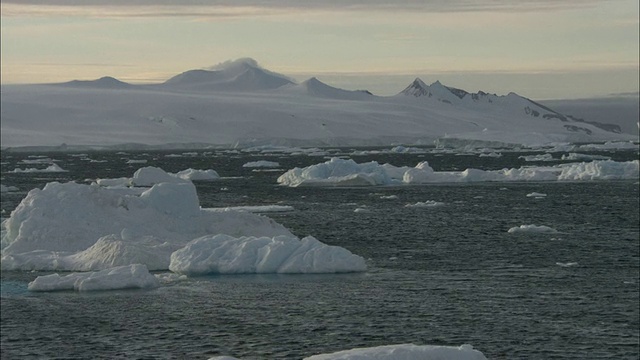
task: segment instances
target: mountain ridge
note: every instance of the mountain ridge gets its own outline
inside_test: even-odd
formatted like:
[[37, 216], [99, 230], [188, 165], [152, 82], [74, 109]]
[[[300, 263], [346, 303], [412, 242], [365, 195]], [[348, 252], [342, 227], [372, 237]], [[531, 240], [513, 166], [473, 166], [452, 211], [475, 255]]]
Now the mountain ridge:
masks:
[[[161, 144], [275, 144], [346, 145], [424, 144], [445, 138], [456, 138], [490, 143], [529, 144], [623, 140], [635, 140], [631, 135], [620, 134], [618, 125], [600, 123], [560, 113], [546, 106], [516, 94], [498, 95], [480, 91], [472, 93], [437, 82], [428, 85], [418, 77], [395, 96], [377, 96], [362, 90], [345, 90], [326, 84], [313, 76], [299, 84], [284, 76], [262, 68], [255, 61], [243, 60], [223, 63], [211, 69], [190, 70], [177, 75], [160, 84], [146, 85], [132, 85], [108, 76], [92, 81], [74, 81], [62, 84], [3, 86], [2, 107], [2, 146], [75, 145], [80, 144], [95, 145], [136, 143], [157, 146]], [[92, 89], [92, 91], [74, 91], [73, 88]]]

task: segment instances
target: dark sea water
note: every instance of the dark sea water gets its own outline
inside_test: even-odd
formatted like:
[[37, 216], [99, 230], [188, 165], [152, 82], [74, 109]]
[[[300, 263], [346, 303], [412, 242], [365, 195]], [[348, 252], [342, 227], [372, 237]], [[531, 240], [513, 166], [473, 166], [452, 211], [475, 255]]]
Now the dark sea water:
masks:
[[[165, 157], [173, 152], [89, 153], [85, 156], [61, 153], [41, 154], [55, 160], [67, 173], [8, 173], [16, 168], [47, 166], [19, 163], [30, 154], [2, 153], [2, 184], [19, 187], [20, 191], [2, 194], [3, 217], [7, 217], [29, 190], [49, 182], [130, 176], [141, 166], [158, 166], [171, 173], [189, 168], [217, 170], [224, 179], [196, 183], [202, 207], [289, 204], [295, 211], [266, 214], [301, 236], [311, 235], [328, 244], [342, 246], [367, 259], [367, 273], [334, 275], [250, 275], [197, 277], [155, 289], [85, 293], [28, 293], [27, 284], [42, 273], [2, 272], [1, 285], [1, 358], [120, 359], [206, 359], [217, 354], [249, 359], [291, 359], [352, 348], [404, 343], [447, 345], [471, 344], [491, 359], [638, 359], [640, 352], [639, 268], [640, 260], [638, 181], [546, 182], [451, 184], [355, 188], [289, 188], [276, 185], [276, 178], [287, 169], [324, 162], [323, 156], [200, 152], [179, 157]], [[435, 170], [493, 169], [556, 163], [527, 163], [518, 157], [527, 153], [504, 153], [502, 158], [483, 158], [473, 154], [375, 155], [353, 157], [357, 162], [375, 161], [401, 166], [427, 160]], [[246, 162], [258, 160], [278, 161], [284, 171], [256, 172], [241, 166]], [[509, 228], [525, 224], [547, 225], [559, 231], [553, 234], [507, 232]], [[443, 206], [431, 208], [408, 208], [404, 205], [429, 200], [444, 202]], [[637, 152], [600, 153], [621, 161], [637, 159]], [[548, 196], [540, 199], [525, 196], [535, 191]], [[129, 159], [146, 159], [147, 163], [126, 164]], [[332, 154], [350, 153], [346, 148]], [[354, 212], [360, 206], [369, 211]]]

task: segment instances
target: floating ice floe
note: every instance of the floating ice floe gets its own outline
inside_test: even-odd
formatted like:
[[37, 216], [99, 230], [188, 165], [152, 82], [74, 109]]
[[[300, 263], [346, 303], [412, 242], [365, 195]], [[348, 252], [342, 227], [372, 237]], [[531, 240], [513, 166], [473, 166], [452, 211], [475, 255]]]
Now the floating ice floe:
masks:
[[[330, 353], [314, 355], [305, 358], [302, 360], [417, 360], [487, 360], [483, 353], [473, 348], [473, 345], [465, 344], [457, 347], [453, 346], [419, 345], [409, 344], [398, 344], [364, 348], [357, 348]], [[240, 359], [228, 356], [215, 356], [207, 360], [240, 360]]]
[[4, 193], [11, 192], [19, 191], [19, 188], [18, 188], [14, 186], [6, 186], [2, 184], [0, 184], [0, 193]]
[[445, 203], [432, 200], [428, 200], [424, 202], [418, 202], [413, 204], [409, 204], [405, 205], [405, 207], [410, 208], [426, 208], [437, 207], [445, 205]]
[[[318, 240], [299, 240], [286, 228], [267, 217], [242, 211], [208, 211], [200, 208], [195, 186], [187, 180], [180, 182], [160, 182], [147, 189], [118, 187], [102, 187], [95, 183], [90, 185], [72, 183], [49, 182], [43, 189], [32, 189], [3, 224], [1, 243], [1, 270], [92, 271], [143, 263], [149, 270], [166, 270], [170, 268], [173, 253], [186, 247], [182, 254], [195, 247], [194, 239], [207, 239], [223, 234], [228, 241], [226, 247], [236, 246], [235, 252], [208, 254], [207, 265], [215, 268], [217, 261], [228, 263], [233, 255], [237, 255], [234, 264], [243, 268], [247, 267], [243, 260], [256, 262], [251, 254], [242, 252], [250, 249], [258, 254], [270, 253], [281, 254], [280, 242], [286, 243], [286, 249], [297, 247], [296, 264], [307, 272], [317, 269], [322, 272], [364, 271], [363, 260], [345, 249], [337, 247], [322, 247]], [[282, 236], [287, 239], [260, 247], [253, 245], [247, 238], [276, 238]], [[200, 246], [200, 251], [213, 251], [218, 248]], [[164, 177], [176, 178], [165, 173]], [[218, 259], [215, 254], [225, 255]]]
[[533, 192], [526, 195], [528, 197], [540, 198], [543, 198], [547, 196], [545, 193], [543, 193]]
[[570, 267], [578, 265], [578, 263], [576, 262], [568, 262], [564, 263], [560, 262], [556, 262], [556, 265], [563, 267]]
[[568, 154], [562, 155], [561, 160], [581, 161], [600, 160], [609, 160], [612, 158], [608, 156], [598, 155], [585, 154], [577, 153], [570, 153]]
[[313, 237], [306, 237], [301, 240], [291, 236], [263, 237], [243, 237], [237, 238], [226, 235], [214, 235], [199, 238], [190, 242], [183, 248], [174, 252], [171, 256], [170, 270], [176, 273], [191, 275], [265, 273], [328, 273], [359, 272], [367, 269], [363, 258], [353, 254], [343, 248], [325, 245]]
[[302, 168], [296, 168], [289, 170], [278, 178], [278, 183], [289, 186], [362, 186], [464, 182], [497, 182], [520, 181], [568, 181], [638, 179], [639, 170], [639, 161], [618, 162], [609, 160], [564, 164], [544, 167], [525, 167], [496, 170], [483, 170], [470, 168], [463, 171], [434, 171], [425, 160], [414, 167], [398, 167], [388, 164], [381, 165], [374, 161], [366, 163], [359, 164], [352, 160], [333, 158], [326, 162]]
[[160, 168], [154, 167], [145, 167], [137, 170], [131, 179], [126, 177], [110, 179], [100, 179], [96, 180], [96, 184], [103, 186], [152, 186], [155, 184], [166, 182], [171, 183], [182, 183], [189, 182], [193, 180], [215, 180], [219, 178], [218, 173], [214, 170], [197, 170], [189, 168], [174, 174], [166, 172]]
[[386, 199], [391, 200], [398, 199], [398, 196], [396, 195], [386, 195], [380, 196], [380, 199]]
[[552, 154], [546, 153], [547, 154], [531, 155], [526, 155], [520, 156], [517, 158], [523, 159], [528, 162], [532, 162], [537, 161], [535, 162], [548, 161], [555, 161], [557, 160], [553, 158]]
[[538, 225], [531, 224], [529, 225], [521, 225], [518, 227], [513, 227], [508, 230], [508, 233], [557, 233], [557, 230], [547, 226], [543, 225], [538, 226]]
[[58, 291], [65, 290], [88, 291], [96, 291], [141, 288], [154, 288], [159, 286], [159, 281], [154, 275], [150, 274], [146, 266], [138, 264], [132, 264], [132, 265], [116, 267], [95, 272], [73, 273], [63, 276], [55, 274], [40, 276], [28, 284], [29, 291]]
[[479, 157], [486, 157], [499, 158], [503, 156], [501, 153], [491, 152], [487, 153], [481, 153], [480, 152]]
[[44, 158], [28, 159], [24, 159], [20, 161], [20, 163], [27, 164], [49, 164], [53, 163], [59, 160], [55, 160], [47, 157], [42, 157]]
[[288, 212], [296, 210], [292, 206], [284, 205], [258, 205], [254, 206], [238, 206], [234, 207], [214, 208], [203, 208], [203, 210], [208, 211], [243, 211], [255, 213], [283, 212]]
[[30, 168], [25, 169], [17, 168], [12, 171], [9, 172], [11, 173], [49, 173], [62, 172], [66, 172], [68, 171], [62, 168], [58, 165], [54, 163], [44, 169]]
[[409, 344], [400, 344], [398, 345], [390, 345], [366, 348], [359, 348], [327, 354], [321, 354], [308, 357], [304, 360], [399, 360], [413, 360], [417, 359], [432, 360], [439, 360], [443, 359], [452, 360], [487, 360], [483, 353], [474, 349], [470, 344], [465, 344], [458, 347], [452, 346], [419, 345]]
[[263, 160], [259, 160], [261, 161], [248, 162], [243, 165], [244, 168], [275, 168], [280, 167], [280, 164], [277, 162]]
[[210, 180], [215, 180], [220, 178], [219, 174], [214, 170], [210, 169], [204, 170], [199, 170], [188, 168], [190, 169], [183, 170], [175, 174], [178, 178], [191, 181], [195, 180], [197, 181]]

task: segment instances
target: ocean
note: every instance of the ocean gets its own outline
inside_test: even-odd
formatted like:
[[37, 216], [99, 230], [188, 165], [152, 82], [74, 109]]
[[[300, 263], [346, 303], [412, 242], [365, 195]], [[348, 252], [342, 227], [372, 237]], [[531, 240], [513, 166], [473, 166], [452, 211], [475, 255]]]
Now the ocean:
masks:
[[[29, 190], [52, 181], [87, 181], [98, 178], [130, 177], [139, 167], [156, 166], [173, 173], [187, 168], [215, 170], [223, 177], [219, 180], [195, 182], [202, 207], [277, 205], [291, 206], [293, 211], [265, 213], [300, 237], [311, 235], [325, 243], [343, 247], [367, 259], [367, 273], [316, 275], [221, 275], [197, 277], [150, 290], [30, 293], [26, 284], [44, 273], [3, 271], [1, 277], [1, 359], [45, 358], [66, 359], [204, 359], [221, 354], [246, 359], [300, 359], [306, 356], [354, 348], [406, 343], [456, 346], [468, 343], [491, 359], [638, 359], [640, 352], [639, 270], [640, 266], [640, 221], [638, 180], [611, 181], [475, 183], [345, 188], [339, 187], [290, 188], [278, 185], [275, 179], [287, 169], [324, 162], [327, 156], [348, 156], [359, 162], [373, 161], [411, 167], [425, 160], [436, 170], [494, 169], [568, 162], [528, 162], [520, 157], [540, 152], [503, 152], [501, 157], [481, 157], [476, 153], [428, 152], [421, 154], [389, 154], [376, 149], [340, 149], [311, 154], [228, 151], [146, 151], [70, 153], [30, 153], [2, 152], [2, 185], [16, 187], [20, 190], [2, 193], [2, 216], [6, 219]], [[11, 173], [14, 168], [47, 167], [33, 162], [39, 159], [53, 160], [68, 173]], [[617, 161], [637, 160], [638, 151], [602, 151], [589, 154], [608, 156]], [[244, 168], [242, 164], [259, 160], [277, 161], [281, 166], [274, 170]], [[531, 224], [548, 226], [557, 232], [507, 232], [510, 228]], [[430, 207], [405, 206], [430, 200], [443, 204]], [[547, 195], [532, 197], [533, 192]]]

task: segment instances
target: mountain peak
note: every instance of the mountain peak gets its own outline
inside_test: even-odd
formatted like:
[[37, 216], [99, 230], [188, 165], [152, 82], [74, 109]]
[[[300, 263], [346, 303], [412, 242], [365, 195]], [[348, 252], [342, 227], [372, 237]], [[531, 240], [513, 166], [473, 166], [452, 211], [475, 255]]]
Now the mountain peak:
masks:
[[58, 85], [73, 87], [103, 88], [108, 89], [114, 89], [127, 88], [131, 86], [131, 84], [121, 81], [113, 77], [109, 76], [104, 76], [100, 78], [95, 80], [75, 80], [59, 84]]
[[165, 82], [165, 85], [200, 91], [208, 91], [212, 90], [221, 91], [247, 91], [273, 89], [286, 85], [294, 83], [294, 81], [285, 76], [265, 69], [258, 65], [256, 60], [249, 58], [241, 58], [236, 60], [229, 60], [203, 70], [191, 70], [175, 76]]
[[400, 94], [415, 96], [415, 97], [428, 96], [429, 94], [428, 88], [430, 88], [418, 77], [416, 77], [414, 81], [406, 88]]

